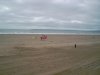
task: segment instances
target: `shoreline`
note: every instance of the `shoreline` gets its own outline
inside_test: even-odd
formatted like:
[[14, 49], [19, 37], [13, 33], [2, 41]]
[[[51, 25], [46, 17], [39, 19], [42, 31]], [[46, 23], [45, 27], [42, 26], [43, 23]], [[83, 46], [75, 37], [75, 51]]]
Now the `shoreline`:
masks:
[[90, 35], [96, 36], [94, 35], [100, 36], [100, 34], [79, 34], [71, 33], [73, 34], [67, 33], [1, 33], [0, 35], [43, 35], [41, 34], [48, 35], [85, 35], [83, 36], [87, 35], [92, 36]]

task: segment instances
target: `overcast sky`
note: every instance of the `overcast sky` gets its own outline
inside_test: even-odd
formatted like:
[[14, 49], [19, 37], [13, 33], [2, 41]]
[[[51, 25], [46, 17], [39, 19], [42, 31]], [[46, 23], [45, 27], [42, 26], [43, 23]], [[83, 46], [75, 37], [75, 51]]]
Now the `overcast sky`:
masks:
[[100, 30], [100, 0], [0, 0], [0, 29], [6, 29], [4, 28], [15, 29], [15, 28], [22, 29], [55, 29], [83, 29], [96, 30]]

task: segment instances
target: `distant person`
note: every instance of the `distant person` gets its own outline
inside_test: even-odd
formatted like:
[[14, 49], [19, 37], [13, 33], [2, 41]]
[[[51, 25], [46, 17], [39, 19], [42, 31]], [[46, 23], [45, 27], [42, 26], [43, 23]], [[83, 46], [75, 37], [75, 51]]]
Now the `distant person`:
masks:
[[76, 49], [76, 45], [75, 43], [75, 47]]

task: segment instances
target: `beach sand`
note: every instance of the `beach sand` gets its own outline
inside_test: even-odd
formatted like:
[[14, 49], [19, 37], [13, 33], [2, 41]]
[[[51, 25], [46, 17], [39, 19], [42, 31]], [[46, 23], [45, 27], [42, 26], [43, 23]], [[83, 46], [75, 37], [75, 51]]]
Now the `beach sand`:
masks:
[[[21, 34], [16, 35], [14, 34], [4, 34], [6, 35], [1, 34], [0, 37], [0, 75], [100, 75], [100, 36], [98, 35], [48, 35], [48, 39], [46, 40], [42, 40], [41, 42], [40, 37], [41, 35]], [[76, 43], [76, 49], [74, 46]]]

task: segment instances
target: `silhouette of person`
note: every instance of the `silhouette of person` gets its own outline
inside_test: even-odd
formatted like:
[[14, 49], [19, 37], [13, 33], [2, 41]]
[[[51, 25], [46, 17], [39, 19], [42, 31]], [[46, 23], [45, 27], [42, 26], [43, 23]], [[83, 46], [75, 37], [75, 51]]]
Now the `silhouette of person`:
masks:
[[75, 47], [76, 49], [76, 45], [75, 43]]

